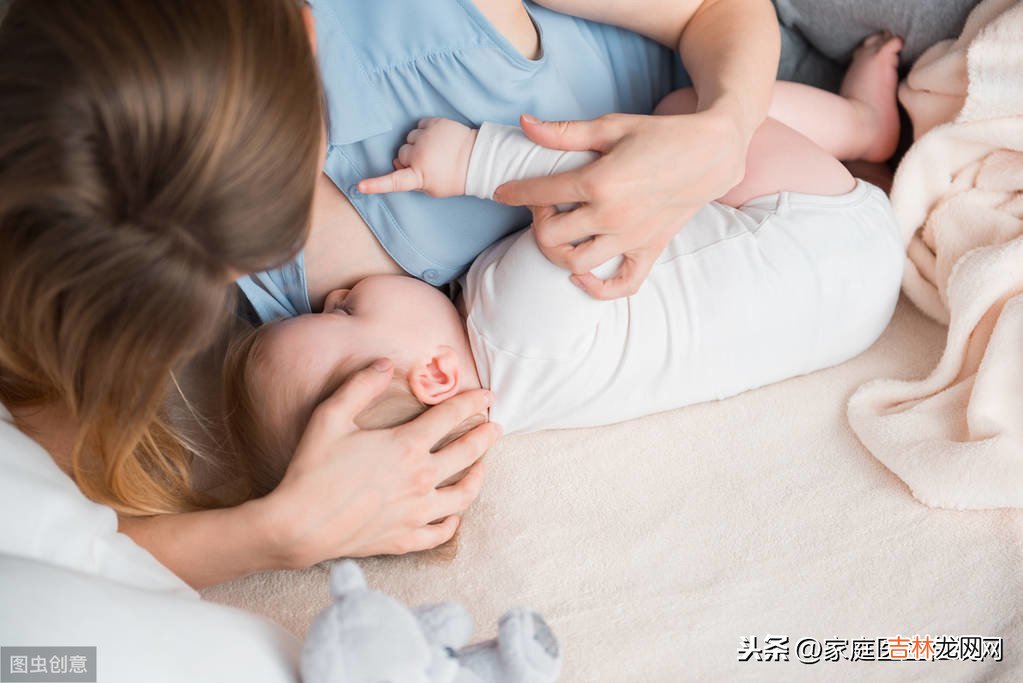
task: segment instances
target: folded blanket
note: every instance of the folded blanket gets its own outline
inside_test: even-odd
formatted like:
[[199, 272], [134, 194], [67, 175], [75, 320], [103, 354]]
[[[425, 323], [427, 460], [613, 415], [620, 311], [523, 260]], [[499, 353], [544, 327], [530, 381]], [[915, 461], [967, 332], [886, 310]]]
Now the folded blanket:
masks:
[[849, 401], [848, 416], [855, 433], [877, 458], [907, 483], [918, 500], [934, 507], [973, 509], [1023, 506], [1023, 156], [1023, 4], [1012, 0], [986, 0], [973, 11], [959, 40], [940, 43], [924, 54], [899, 91], [920, 135], [896, 172], [891, 198], [909, 248], [903, 292], [926, 314], [950, 326], [944, 354], [929, 378], [913, 382], [881, 380], [862, 386]]

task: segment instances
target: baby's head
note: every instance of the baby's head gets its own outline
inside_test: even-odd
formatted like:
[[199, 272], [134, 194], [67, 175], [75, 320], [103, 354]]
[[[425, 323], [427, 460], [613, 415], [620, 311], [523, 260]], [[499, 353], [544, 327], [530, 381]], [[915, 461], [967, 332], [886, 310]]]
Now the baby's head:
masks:
[[[431, 406], [480, 385], [462, 318], [448, 298], [427, 284], [406, 276], [373, 276], [362, 280], [349, 290], [335, 290], [327, 296], [322, 313], [304, 315], [262, 326], [234, 345], [225, 366], [225, 398], [228, 428], [233, 444], [247, 464], [255, 495], [265, 495], [278, 484], [314, 409], [354, 373], [380, 358], [389, 358], [396, 368], [391, 386], [354, 420], [361, 429], [387, 428], [410, 421]], [[483, 417], [465, 422], [437, 446], [450, 441], [483, 421]]]

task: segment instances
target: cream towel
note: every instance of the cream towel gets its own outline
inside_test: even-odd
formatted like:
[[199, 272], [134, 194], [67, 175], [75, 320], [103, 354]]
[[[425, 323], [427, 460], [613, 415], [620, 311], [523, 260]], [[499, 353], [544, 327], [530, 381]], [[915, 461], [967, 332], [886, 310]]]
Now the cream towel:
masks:
[[1019, 80], [1012, 74], [1000, 74], [995, 82], [991, 78], [999, 68], [1015, 65], [1015, 59], [1004, 59], [1005, 51], [996, 41], [985, 40], [983, 45], [975, 40], [984, 28], [993, 30], [993, 22], [1008, 9], [1017, 4], [1017, 0], [988, 0], [979, 4], [969, 16], [958, 39], [940, 41], [921, 54], [899, 90], [899, 98], [909, 114], [913, 125], [914, 141], [937, 126], [952, 121], [960, 112], [966, 103], [969, 80], [967, 68], [967, 52], [973, 50], [971, 57], [978, 68], [985, 71], [984, 90], [990, 95], [1005, 97], [1006, 104], [1019, 103], [1013, 92], [1019, 90]]
[[944, 354], [929, 377], [921, 381], [878, 380], [861, 387], [850, 400], [848, 414], [853, 430], [877, 458], [906, 482], [919, 501], [934, 507], [973, 509], [1023, 506], [1023, 182], [1023, 4], [1012, 0], [986, 0], [974, 10], [959, 40], [940, 43], [922, 57], [900, 89], [900, 97], [922, 133], [897, 170], [892, 192], [892, 202], [908, 243], [908, 262], [903, 284], [904, 293], [929, 316], [950, 326]]

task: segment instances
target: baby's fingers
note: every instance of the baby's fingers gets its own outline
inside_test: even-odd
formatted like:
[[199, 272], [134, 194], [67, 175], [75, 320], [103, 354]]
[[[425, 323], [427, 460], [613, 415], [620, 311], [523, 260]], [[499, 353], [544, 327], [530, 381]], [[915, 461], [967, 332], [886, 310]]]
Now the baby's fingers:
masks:
[[410, 167], [405, 167], [385, 175], [360, 181], [358, 188], [359, 192], [365, 194], [379, 194], [383, 193], [417, 191], [423, 189], [423, 180], [418, 171]]

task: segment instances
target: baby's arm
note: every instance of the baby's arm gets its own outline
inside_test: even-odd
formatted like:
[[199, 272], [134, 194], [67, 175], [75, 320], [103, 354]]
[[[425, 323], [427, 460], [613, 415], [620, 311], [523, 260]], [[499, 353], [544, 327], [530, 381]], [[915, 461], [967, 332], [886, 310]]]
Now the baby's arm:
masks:
[[[467, 274], [465, 292], [470, 324], [486, 337], [486, 343], [523, 357], [561, 358], [576, 355], [587, 346], [608, 303], [590, 297], [570, 282], [570, 273], [550, 262], [539, 249], [532, 230], [524, 230], [505, 238], [479, 255]], [[530, 141], [518, 127], [484, 123], [478, 131], [448, 119], [424, 119], [400, 149], [391, 174], [362, 181], [358, 189], [365, 193], [420, 191], [439, 198], [466, 194], [490, 200], [497, 187], [510, 180], [555, 174], [589, 164], [597, 154], [590, 152], [568, 152], [543, 148]], [[596, 270], [610, 274], [616, 270], [621, 258], [616, 257]]]
[[[478, 131], [449, 119], [429, 118], [420, 121], [418, 127], [409, 134], [394, 163], [395, 171], [384, 176], [363, 180], [359, 185], [359, 191], [368, 194], [410, 191], [420, 191], [435, 197], [448, 197], [466, 195], [492, 200], [493, 193], [501, 184], [513, 180], [553, 175], [581, 167], [593, 161], [598, 156], [595, 152], [564, 151], [548, 149], [531, 142], [518, 127], [484, 123]], [[563, 211], [571, 207], [557, 207]]]
[[395, 171], [386, 175], [359, 181], [358, 190], [364, 194], [379, 194], [397, 192], [417, 191], [439, 198], [465, 195], [466, 177], [470, 157], [477, 137], [477, 131], [450, 119], [438, 118], [427, 118], [419, 121], [417, 128], [411, 131], [393, 163]]

